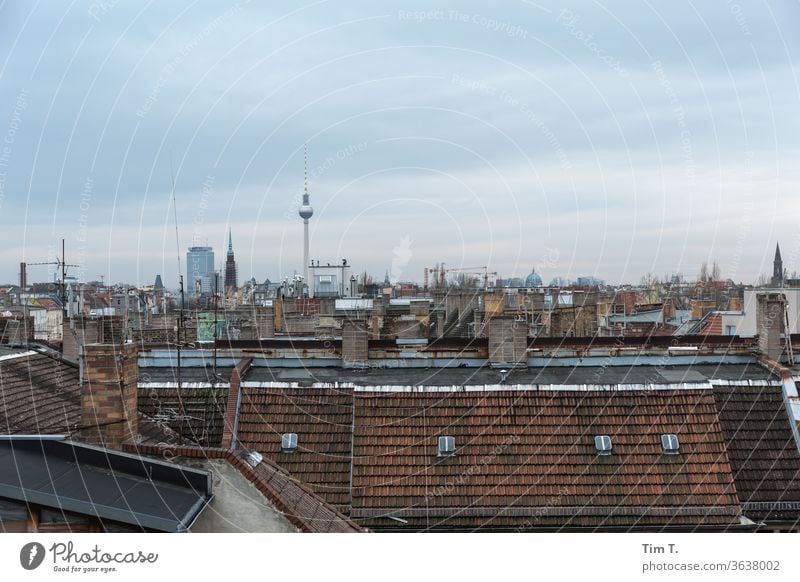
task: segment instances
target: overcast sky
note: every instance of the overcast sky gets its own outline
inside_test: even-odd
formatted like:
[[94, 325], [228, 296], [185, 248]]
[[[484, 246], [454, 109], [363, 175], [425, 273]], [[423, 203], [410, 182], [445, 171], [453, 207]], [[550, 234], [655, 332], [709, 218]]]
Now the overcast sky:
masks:
[[[193, 240], [214, 245], [220, 267], [230, 226], [241, 278], [274, 279], [302, 271], [302, 223], [296, 214], [303, 177], [303, 142], [310, 151], [311, 257], [326, 263], [345, 258], [359, 270], [403, 280], [421, 280], [426, 265], [487, 266], [504, 275], [526, 275], [535, 265], [545, 279], [594, 275], [613, 283], [637, 282], [644, 273], [697, 275], [701, 262], [717, 260], [725, 277], [747, 282], [770, 270], [776, 241], [781, 243], [786, 268], [800, 270], [800, 80], [798, 76], [800, 2], [639, 2], [542, 2], [235, 2], [35, 2], [6, 0], [0, 12], [0, 281], [16, 281], [19, 261], [50, 261], [65, 237], [68, 262], [82, 265], [72, 273], [82, 278], [148, 284], [160, 273], [168, 287], [176, 286], [178, 267], [171, 187], [174, 172], [181, 261]], [[47, 267], [29, 267], [29, 281], [46, 279]]]

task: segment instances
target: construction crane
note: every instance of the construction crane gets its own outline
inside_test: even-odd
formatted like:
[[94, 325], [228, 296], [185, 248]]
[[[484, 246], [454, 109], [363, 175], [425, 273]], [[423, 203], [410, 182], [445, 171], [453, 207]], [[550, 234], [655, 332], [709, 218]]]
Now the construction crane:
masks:
[[446, 268], [445, 264], [442, 263], [433, 269], [435, 273], [439, 273], [441, 283], [444, 284], [445, 277], [447, 273], [477, 274], [483, 276], [484, 285], [484, 289], [488, 289], [488, 283], [490, 275], [498, 276], [498, 273], [493, 271], [489, 271], [487, 266], [465, 267], [460, 267]]
[[483, 284], [484, 289], [488, 289], [489, 285], [489, 276], [492, 275], [496, 277], [498, 276], [498, 273], [493, 271], [489, 271], [487, 266], [481, 267], [470, 267], [450, 269], [447, 271], [452, 272], [456, 272], [466, 274], [472, 274], [483, 275]]

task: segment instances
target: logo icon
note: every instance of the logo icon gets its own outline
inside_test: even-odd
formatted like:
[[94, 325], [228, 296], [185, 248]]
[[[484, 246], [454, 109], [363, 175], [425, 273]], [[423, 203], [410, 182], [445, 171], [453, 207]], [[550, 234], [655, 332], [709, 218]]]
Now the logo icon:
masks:
[[33, 570], [40, 566], [45, 557], [45, 549], [42, 544], [35, 542], [30, 542], [23, 546], [20, 552], [20, 562], [23, 568], [27, 570]]

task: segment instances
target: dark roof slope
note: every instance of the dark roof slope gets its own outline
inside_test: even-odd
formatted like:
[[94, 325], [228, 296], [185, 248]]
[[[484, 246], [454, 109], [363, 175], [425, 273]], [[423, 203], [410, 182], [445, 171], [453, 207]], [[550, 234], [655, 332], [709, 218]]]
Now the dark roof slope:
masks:
[[80, 421], [81, 412], [79, 376], [78, 369], [49, 356], [37, 353], [0, 360], [0, 432], [8, 434], [22, 433], [35, 434], [71, 434], [76, 430]]
[[[30, 351], [16, 350], [10, 357], [0, 358], [0, 434], [56, 434], [78, 437], [81, 418], [81, 390], [78, 368], [51, 355]], [[176, 442], [180, 440], [166, 422], [139, 413], [139, 429], [142, 442]]]
[[[177, 387], [177, 367], [152, 367], [140, 366], [139, 373], [138, 406], [140, 412], [154, 419], [189, 441], [202, 446], [221, 447], [230, 380], [233, 367], [217, 367], [215, 376], [213, 367], [184, 367], [181, 371], [181, 389], [179, 394]], [[197, 386], [196, 383], [205, 383], [205, 386]]]
[[202, 388], [183, 387], [179, 392], [177, 388], [140, 388], [138, 390], [138, 408], [140, 412], [167, 427], [185, 439], [203, 446], [220, 447], [224, 426], [224, 417], [228, 394], [228, 387]]
[[0, 497], [41, 505], [57, 509], [130, 525], [147, 530], [170, 532], [186, 531], [193, 520], [211, 498], [211, 478], [208, 472], [182, 468], [168, 463], [145, 459], [101, 448], [61, 440], [6, 438], [0, 439]]
[[745, 514], [753, 520], [800, 520], [800, 457], [783, 398], [782, 387], [768, 386], [744, 386], [740, 387], [714, 387], [714, 395], [736, 483], [738, 496]]

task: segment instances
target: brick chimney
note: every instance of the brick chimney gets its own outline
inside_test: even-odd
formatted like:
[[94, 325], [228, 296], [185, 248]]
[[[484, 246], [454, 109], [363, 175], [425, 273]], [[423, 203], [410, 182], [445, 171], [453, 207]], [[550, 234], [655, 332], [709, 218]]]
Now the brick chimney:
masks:
[[252, 357], [246, 357], [239, 361], [232, 371], [230, 379], [229, 392], [227, 400], [222, 440], [221, 447], [227, 449], [235, 449], [238, 429], [238, 414], [241, 397], [241, 393], [240, 389], [242, 380], [245, 377], [252, 366], [253, 361]]
[[271, 307], [257, 307], [255, 319], [257, 332], [259, 338], [271, 338], [275, 336], [275, 328], [274, 321], [275, 315], [274, 308], [270, 306]]
[[365, 320], [345, 317], [342, 322], [342, 368], [363, 368], [368, 366], [368, 343], [370, 331]]
[[82, 415], [81, 419], [82, 435], [87, 442], [118, 450], [122, 443], [130, 439], [135, 439], [138, 434], [138, 398], [137, 394], [138, 372], [138, 353], [134, 343], [118, 344], [84, 344], [81, 361], [82, 369]]
[[673, 300], [670, 298], [668, 298], [663, 301], [662, 312], [663, 321], [666, 322], [667, 320], [675, 317], [675, 306]]
[[783, 352], [780, 335], [784, 330], [786, 299], [782, 293], [757, 293], [757, 308], [756, 321], [758, 337], [758, 347], [760, 352], [772, 360], [778, 361]]
[[513, 316], [493, 316], [488, 325], [489, 357], [491, 365], [500, 366], [527, 367], [527, 339], [528, 325], [526, 321], [517, 321]]

